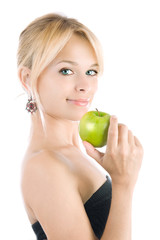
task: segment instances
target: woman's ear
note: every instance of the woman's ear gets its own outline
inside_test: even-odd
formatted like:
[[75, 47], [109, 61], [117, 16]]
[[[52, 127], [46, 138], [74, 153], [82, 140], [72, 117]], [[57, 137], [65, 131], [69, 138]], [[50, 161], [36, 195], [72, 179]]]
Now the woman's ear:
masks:
[[18, 76], [21, 82], [22, 86], [24, 89], [28, 94], [31, 93], [31, 86], [30, 88], [31, 84], [30, 79], [31, 74], [31, 70], [29, 68], [25, 67], [20, 67], [18, 71]]

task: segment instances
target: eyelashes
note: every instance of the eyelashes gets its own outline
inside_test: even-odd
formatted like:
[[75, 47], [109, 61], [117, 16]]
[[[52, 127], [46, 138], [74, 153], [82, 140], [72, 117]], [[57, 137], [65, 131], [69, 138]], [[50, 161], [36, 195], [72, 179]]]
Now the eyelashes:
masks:
[[62, 68], [59, 72], [63, 75], [72, 75], [73, 73], [73, 71], [69, 69], [65, 68]]
[[[58, 72], [65, 76], [69, 75], [73, 75], [75, 73], [70, 69], [67, 68], [63, 68]], [[98, 74], [98, 71], [96, 70], [91, 69], [87, 71], [86, 72], [85, 74], [89, 76], [94, 76]]]
[[86, 73], [86, 75], [94, 76], [98, 74], [99, 73], [95, 70], [88, 70]]

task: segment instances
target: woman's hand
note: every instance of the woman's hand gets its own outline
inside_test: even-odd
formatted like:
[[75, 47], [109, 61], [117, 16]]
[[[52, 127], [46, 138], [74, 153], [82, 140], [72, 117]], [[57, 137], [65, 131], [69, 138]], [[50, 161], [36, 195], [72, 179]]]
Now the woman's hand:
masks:
[[113, 115], [110, 119], [110, 124], [108, 134], [107, 146], [105, 154], [94, 148], [89, 142], [83, 141], [83, 143], [86, 149], [87, 154], [96, 160], [110, 175], [112, 179], [112, 183], [115, 185], [119, 185], [127, 187], [131, 187], [134, 188], [138, 175], [141, 166], [143, 155], [143, 148], [137, 137], [134, 136], [130, 130], [128, 130], [127, 126], [123, 124], [118, 124], [118, 119]]

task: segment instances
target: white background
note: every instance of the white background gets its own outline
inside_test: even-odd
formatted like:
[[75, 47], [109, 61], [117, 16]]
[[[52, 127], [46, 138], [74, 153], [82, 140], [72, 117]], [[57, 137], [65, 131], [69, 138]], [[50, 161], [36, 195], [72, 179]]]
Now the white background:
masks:
[[103, 76], [99, 82], [99, 89], [92, 105], [91, 110], [97, 107], [100, 111], [104, 111], [118, 116], [119, 122], [125, 123], [141, 141], [145, 151], [143, 163], [137, 184], [135, 190], [133, 202], [133, 240], [152, 239], [156, 240], [160, 239], [160, 228], [159, 224], [160, 208], [159, 180], [160, 156], [160, 109], [159, 105], [160, 101], [159, 91], [160, 69], [160, 8], [158, 0], [109, 0], [90, 1], [63, 0], [51, 1], [47, 0], [43, 1], [6, 0], [1, 2], [0, 7], [0, 104], [0, 137], [1, 139], [0, 150], [0, 233], [1, 239], [8, 240], [12, 239], [21, 240], [35, 240], [35, 236], [32, 230], [26, 215], [23, 204], [20, 189], [20, 175], [22, 158], [28, 141], [29, 125], [29, 114], [25, 110], [25, 106], [27, 99], [26, 95], [16, 98], [19, 94], [23, 93], [17, 76], [16, 61], [16, 54], [19, 34], [33, 19], [47, 13], [54, 12], [64, 13], [69, 17], [74, 17], [89, 27], [98, 37], [102, 43], [105, 63], [105, 71]]

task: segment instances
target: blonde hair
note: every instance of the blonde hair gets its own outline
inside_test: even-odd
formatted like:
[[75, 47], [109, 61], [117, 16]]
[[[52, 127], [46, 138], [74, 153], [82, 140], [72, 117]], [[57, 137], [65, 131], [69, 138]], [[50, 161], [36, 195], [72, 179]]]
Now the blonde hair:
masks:
[[31, 70], [31, 89], [32, 93], [36, 100], [37, 105], [39, 110], [42, 122], [43, 128], [44, 126], [43, 107], [40, 101], [37, 89], [37, 82], [39, 77], [42, 72], [54, 59], [63, 48], [70, 38], [71, 38], [72, 34], [76, 34], [84, 38], [89, 41], [95, 52], [100, 69], [100, 75], [103, 71], [103, 60], [101, 46], [96, 36], [85, 26], [79, 22], [75, 19], [71, 18], [58, 14], [51, 13], [43, 16], [36, 19], [32, 22], [24, 29], [20, 35], [19, 39], [19, 43], [17, 55], [17, 62], [18, 68], [25, 66]]

